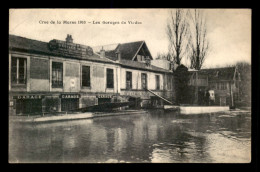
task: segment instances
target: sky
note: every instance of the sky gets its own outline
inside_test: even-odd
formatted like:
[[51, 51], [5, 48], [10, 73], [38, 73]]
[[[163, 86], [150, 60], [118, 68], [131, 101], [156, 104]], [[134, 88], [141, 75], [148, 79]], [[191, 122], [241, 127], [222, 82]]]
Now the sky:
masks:
[[[166, 26], [169, 15], [169, 9], [10, 9], [9, 14], [9, 34], [20, 36], [41, 41], [48, 42], [53, 39], [64, 40], [68, 34], [72, 35], [75, 43], [91, 46], [97, 46], [110, 44], [130, 42], [144, 40], [154, 59], [158, 53], [167, 53], [168, 49], [168, 41], [166, 33]], [[251, 63], [251, 9], [202, 9], [205, 15], [207, 20], [208, 38], [210, 42], [211, 49], [209, 54], [206, 59], [202, 68], [220, 67], [234, 64], [239, 61], [243, 61]], [[188, 65], [188, 61], [184, 58], [182, 63]], [[64, 24], [63, 21], [71, 21], [71, 24]], [[129, 21], [134, 22], [138, 21], [138, 24], [129, 24]], [[78, 24], [79, 20], [86, 23]], [[115, 22], [109, 24], [106, 22]]]

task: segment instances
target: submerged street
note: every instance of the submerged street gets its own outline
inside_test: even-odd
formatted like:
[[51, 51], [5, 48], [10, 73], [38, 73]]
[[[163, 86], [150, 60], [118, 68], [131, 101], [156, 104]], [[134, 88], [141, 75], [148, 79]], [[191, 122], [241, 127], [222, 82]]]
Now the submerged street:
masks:
[[119, 116], [103, 117], [92, 119], [58, 122], [34, 124], [10, 123], [9, 128], [9, 162], [18, 163], [36, 162], [45, 163], [112, 163], [116, 162], [121, 163], [195, 163], [246, 163], [251, 161], [251, 113], [230, 114], [226, 113], [220, 114], [181, 115], [176, 112], [165, 112], [162, 110], [151, 110], [146, 114], [138, 114]]

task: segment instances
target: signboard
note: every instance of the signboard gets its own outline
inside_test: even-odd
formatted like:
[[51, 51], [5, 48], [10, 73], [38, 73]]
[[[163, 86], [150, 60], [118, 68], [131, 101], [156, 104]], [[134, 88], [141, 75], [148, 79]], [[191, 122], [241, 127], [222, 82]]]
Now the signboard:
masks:
[[45, 96], [41, 95], [20, 95], [16, 96], [13, 96], [13, 99], [41, 99]]
[[124, 95], [131, 96], [150, 96], [150, 94], [145, 92], [125, 92]]
[[98, 93], [97, 98], [112, 98], [114, 96], [110, 94], [99, 94]]
[[55, 51], [57, 51], [61, 53], [69, 55], [88, 56], [92, 56], [93, 54], [93, 49], [91, 47], [83, 45], [71, 43], [64, 41], [62, 41], [54, 39], [55, 40], [51, 40], [48, 45], [49, 45], [50, 50]]
[[60, 98], [67, 99], [73, 99], [74, 98], [75, 99], [80, 98], [80, 94], [62, 94], [61, 93]]

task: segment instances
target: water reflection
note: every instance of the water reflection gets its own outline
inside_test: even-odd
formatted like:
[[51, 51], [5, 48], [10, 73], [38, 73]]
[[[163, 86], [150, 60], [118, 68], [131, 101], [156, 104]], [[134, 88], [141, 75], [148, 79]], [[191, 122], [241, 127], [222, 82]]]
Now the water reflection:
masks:
[[98, 118], [91, 120], [83, 120], [38, 124], [10, 124], [9, 137], [9, 162], [68, 162], [81, 163], [114, 162], [136, 162], [140, 163], [153, 162], [162, 162], [167, 163], [176, 162], [180, 163], [185, 162], [250, 162], [251, 151], [251, 127], [250, 114], [234, 115], [217, 114], [197, 115], [181, 115], [176, 113], [159, 111], [158, 110], [143, 114]]

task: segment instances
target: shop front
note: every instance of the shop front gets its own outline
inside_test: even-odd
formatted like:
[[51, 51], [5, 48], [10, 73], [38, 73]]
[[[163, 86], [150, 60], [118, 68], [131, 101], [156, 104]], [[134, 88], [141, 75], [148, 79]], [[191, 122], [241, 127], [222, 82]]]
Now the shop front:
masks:
[[112, 99], [113, 95], [111, 94], [97, 94], [96, 96], [98, 99], [98, 105], [106, 103], [112, 103]]
[[79, 102], [80, 94], [62, 94], [60, 95], [61, 101], [61, 111], [66, 111], [75, 110], [79, 108]]
[[16, 95], [18, 96], [13, 96], [13, 100], [14, 104], [13, 107], [15, 110], [15, 114], [18, 115], [23, 115], [29, 114], [33, 115], [34, 114], [38, 114], [42, 113], [42, 99], [45, 97], [42, 95]]

